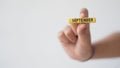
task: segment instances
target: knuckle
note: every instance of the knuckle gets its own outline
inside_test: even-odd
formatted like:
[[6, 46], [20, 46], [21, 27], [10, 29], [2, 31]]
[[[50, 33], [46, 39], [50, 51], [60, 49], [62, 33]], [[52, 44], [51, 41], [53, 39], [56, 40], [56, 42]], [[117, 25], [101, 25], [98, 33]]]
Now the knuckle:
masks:
[[64, 36], [64, 32], [62, 31], [61, 30], [58, 34], [58, 37], [59, 39]]
[[71, 32], [70, 31], [66, 31], [66, 35], [69, 36], [71, 36]]
[[65, 29], [65, 33], [67, 36], [71, 36], [71, 29], [72, 28], [68, 27]]

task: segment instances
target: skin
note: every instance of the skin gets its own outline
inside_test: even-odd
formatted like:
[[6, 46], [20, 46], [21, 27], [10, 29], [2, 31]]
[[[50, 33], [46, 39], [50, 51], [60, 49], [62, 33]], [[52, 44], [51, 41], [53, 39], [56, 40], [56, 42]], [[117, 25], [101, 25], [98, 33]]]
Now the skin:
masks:
[[[98, 58], [107, 58], [116, 57], [120, 57], [120, 34], [119, 32], [115, 33], [114, 33], [99, 41], [94, 43], [91, 43], [91, 38], [90, 31], [89, 26], [90, 28], [89, 24], [70, 24], [72, 25], [68, 25], [62, 30], [58, 33], [58, 38], [60, 41], [60, 42], [62, 45], [66, 53], [73, 59], [81, 61], [85, 61], [91, 58], [95, 59]], [[88, 17], [88, 10], [86, 8], [82, 8], [84, 9], [81, 9], [80, 14], [80, 18]]]

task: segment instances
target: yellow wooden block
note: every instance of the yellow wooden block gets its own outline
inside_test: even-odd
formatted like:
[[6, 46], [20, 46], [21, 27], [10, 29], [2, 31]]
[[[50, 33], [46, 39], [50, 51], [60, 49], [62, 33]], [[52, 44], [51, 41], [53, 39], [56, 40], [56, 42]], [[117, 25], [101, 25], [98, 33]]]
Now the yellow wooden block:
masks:
[[81, 24], [86, 23], [96, 23], [96, 18], [69, 18], [69, 22], [70, 24], [77, 23]]

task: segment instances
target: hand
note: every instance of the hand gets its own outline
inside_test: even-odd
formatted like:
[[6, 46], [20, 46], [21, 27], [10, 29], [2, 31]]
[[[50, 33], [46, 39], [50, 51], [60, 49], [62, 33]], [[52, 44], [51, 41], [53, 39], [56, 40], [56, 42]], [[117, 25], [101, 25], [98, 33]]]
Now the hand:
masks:
[[[84, 61], [89, 59], [92, 55], [93, 54], [93, 50], [91, 45], [91, 41], [90, 34], [89, 24], [70, 24], [72, 25], [67, 25], [64, 30], [63, 30], [58, 33], [58, 37], [61, 43], [62, 44], [64, 49], [70, 57], [76, 60]], [[85, 17], [88, 17], [88, 10], [84, 8], [83, 9], [82, 8], [80, 12], [80, 16], [81, 18]]]

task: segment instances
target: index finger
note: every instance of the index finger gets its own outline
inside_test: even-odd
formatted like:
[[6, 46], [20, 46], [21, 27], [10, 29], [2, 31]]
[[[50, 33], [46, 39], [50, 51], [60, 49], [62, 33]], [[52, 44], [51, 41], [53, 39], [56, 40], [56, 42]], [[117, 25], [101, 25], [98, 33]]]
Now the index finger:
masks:
[[[80, 11], [80, 18], [88, 17], [88, 10], [86, 8], [82, 8]], [[73, 31], [75, 34], [76, 36], [77, 34], [77, 28], [79, 24], [77, 23], [73, 23], [75, 24], [71, 24], [71, 27]]]

